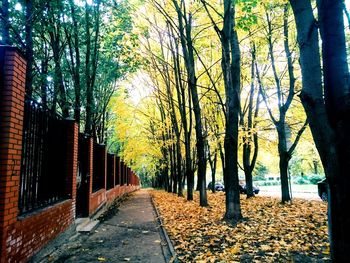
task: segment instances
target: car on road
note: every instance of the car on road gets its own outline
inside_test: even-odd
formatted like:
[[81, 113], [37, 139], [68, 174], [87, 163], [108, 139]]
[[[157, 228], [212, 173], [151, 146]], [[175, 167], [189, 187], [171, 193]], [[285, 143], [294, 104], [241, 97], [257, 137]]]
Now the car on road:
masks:
[[[240, 183], [240, 192], [241, 194], [245, 194], [247, 193], [246, 184], [242, 185]], [[258, 194], [260, 190], [258, 187], [254, 186], [253, 185], [253, 190], [254, 194]]]
[[[223, 183], [219, 182], [215, 182], [215, 191], [225, 191], [225, 188]], [[211, 181], [208, 185], [208, 189], [211, 190], [212, 188], [212, 183]]]
[[328, 182], [326, 178], [317, 183], [318, 187], [318, 194], [321, 199], [326, 202], [328, 201]]

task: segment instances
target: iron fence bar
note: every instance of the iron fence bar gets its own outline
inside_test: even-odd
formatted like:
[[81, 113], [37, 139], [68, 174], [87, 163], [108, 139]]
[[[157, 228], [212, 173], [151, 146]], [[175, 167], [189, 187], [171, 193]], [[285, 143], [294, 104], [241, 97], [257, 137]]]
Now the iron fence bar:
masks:
[[66, 163], [65, 159], [67, 147], [67, 126], [63, 118], [59, 115], [53, 113], [41, 104], [36, 102], [26, 97], [24, 109], [23, 136], [23, 142], [21, 168], [19, 203], [20, 214], [26, 213], [53, 203], [68, 197], [65, 190], [66, 167]]

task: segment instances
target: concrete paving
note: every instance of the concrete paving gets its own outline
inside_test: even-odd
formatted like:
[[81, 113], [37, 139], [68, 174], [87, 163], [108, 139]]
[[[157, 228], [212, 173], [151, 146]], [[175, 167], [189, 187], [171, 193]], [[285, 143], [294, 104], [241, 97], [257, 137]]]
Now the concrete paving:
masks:
[[133, 194], [119, 206], [116, 213], [110, 214], [99, 225], [96, 229], [89, 234], [75, 234], [65, 241], [61, 245], [57, 245], [57, 249], [45, 255], [39, 260], [33, 260], [33, 262], [131, 262], [159, 263], [172, 261], [170, 249], [156, 217], [156, 213], [152, 204], [149, 192], [146, 190], [139, 190]]

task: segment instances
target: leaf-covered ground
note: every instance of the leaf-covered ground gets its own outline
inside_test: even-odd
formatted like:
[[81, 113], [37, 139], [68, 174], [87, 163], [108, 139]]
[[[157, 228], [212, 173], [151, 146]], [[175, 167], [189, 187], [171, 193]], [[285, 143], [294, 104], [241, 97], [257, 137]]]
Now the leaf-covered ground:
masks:
[[163, 221], [164, 226], [173, 242], [178, 258], [182, 262], [329, 262], [329, 254], [328, 232], [326, 216], [327, 204], [322, 202], [301, 200], [295, 200], [290, 204], [282, 205], [278, 199], [257, 196], [248, 200], [243, 195], [241, 199], [242, 211], [244, 218], [237, 226], [233, 227], [222, 220], [225, 209], [225, 198], [224, 193], [208, 193], [208, 199], [210, 206], [202, 209], [198, 204], [197, 194], [194, 201], [189, 202], [184, 198], [180, 198], [173, 194], [154, 190], [152, 194]]

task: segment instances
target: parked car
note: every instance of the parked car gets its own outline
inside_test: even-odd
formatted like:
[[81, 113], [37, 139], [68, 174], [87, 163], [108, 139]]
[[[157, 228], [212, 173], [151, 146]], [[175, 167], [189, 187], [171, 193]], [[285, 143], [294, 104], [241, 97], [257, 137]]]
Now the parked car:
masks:
[[[223, 183], [219, 182], [216, 182], [215, 185], [215, 191], [225, 191], [225, 187], [224, 187]], [[208, 189], [212, 189], [212, 183], [211, 181], [208, 185]]]
[[[242, 185], [240, 185], [240, 193], [242, 194], [246, 194], [247, 192], [246, 188], [246, 184]], [[253, 190], [254, 194], [258, 194], [260, 190], [258, 187], [254, 186], [253, 185]]]
[[328, 183], [326, 178], [317, 183], [318, 187], [318, 194], [323, 201], [327, 202], [328, 200]]

